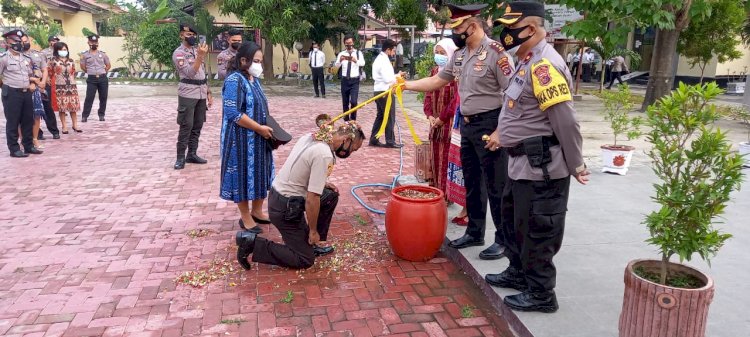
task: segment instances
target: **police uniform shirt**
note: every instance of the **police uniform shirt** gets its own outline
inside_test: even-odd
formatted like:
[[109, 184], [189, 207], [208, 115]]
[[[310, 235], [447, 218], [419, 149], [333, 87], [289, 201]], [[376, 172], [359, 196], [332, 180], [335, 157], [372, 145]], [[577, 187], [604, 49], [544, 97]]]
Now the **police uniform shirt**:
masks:
[[238, 53], [231, 48], [227, 48], [220, 53], [217, 57], [217, 62], [219, 79], [225, 79], [227, 75], [227, 70], [229, 63], [234, 56]]
[[335, 159], [332, 151], [327, 143], [319, 141], [315, 141], [310, 134], [300, 138], [295, 145], [282, 168], [274, 180], [272, 186], [277, 192], [286, 197], [291, 197], [295, 196], [306, 197], [308, 191], [320, 195], [324, 190], [328, 177], [331, 173], [335, 163]]
[[53, 54], [53, 49], [50, 47], [43, 49], [41, 52], [45, 57], [48, 62], [54, 57]]
[[5, 53], [0, 53], [0, 76], [2, 76], [3, 84], [15, 89], [27, 89], [30, 85], [30, 77], [33, 76], [33, 68], [31, 57], [21, 53], [13, 56], [11, 52], [7, 52]]
[[102, 75], [106, 74], [106, 65], [110, 64], [110, 60], [108, 56], [102, 51], [97, 51], [95, 54], [90, 51], [86, 51], [81, 54], [81, 63], [86, 66], [86, 71], [87, 75]]
[[[559, 179], [582, 172], [585, 168], [582, 153], [582, 138], [579, 125], [576, 119], [570, 89], [571, 77], [565, 61], [546, 41], [542, 41], [532, 48], [529, 55], [520, 61], [505, 93], [504, 104], [498, 123], [500, 142], [503, 147], [513, 147], [521, 143], [525, 139], [538, 136], [557, 136], [561, 146], [552, 146], [550, 150], [553, 161], [547, 166], [551, 179]], [[544, 180], [541, 168], [531, 167], [526, 156], [511, 157], [509, 159], [508, 176], [514, 180], [529, 180], [540, 181]]]
[[43, 76], [43, 72], [47, 67], [47, 60], [46, 56], [42, 53], [38, 51], [33, 50], [29, 50], [25, 55], [26, 55], [31, 59], [32, 63], [32, 67], [34, 76], [41, 79]]
[[[173, 62], [178, 72], [180, 79], [199, 80], [197, 81], [206, 80], [206, 76], [205, 65], [200, 66], [197, 72], [194, 70], [193, 66], [197, 60], [197, 55], [196, 48], [180, 45], [173, 53]], [[208, 88], [207, 84], [200, 85], [184, 83], [180, 82], [178, 86], [178, 96], [186, 98], [197, 99], [206, 99], [208, 94]]]
[[455, 52], [452, 59], [437, 76], [450, 82], [457, 78], [459, 83], [458, 87], [459, 91], [461, 111], [463, 115], [468, 116], [474, 115], [500, 108], [503, 102], [503, 90], [507, 87], [514, 68], [513, 60], [499, 43], [485, 36], [480, 45], [471, 56], [467, 47]]

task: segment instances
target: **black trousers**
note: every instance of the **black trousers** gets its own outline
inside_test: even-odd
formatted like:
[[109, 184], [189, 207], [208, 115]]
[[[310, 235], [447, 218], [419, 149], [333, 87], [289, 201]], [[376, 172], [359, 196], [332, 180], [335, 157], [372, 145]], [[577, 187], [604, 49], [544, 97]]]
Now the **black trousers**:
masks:
[[[359, 77], [355, 78], [350, 78], [352, 79], [344, 78], [341, 79], [341, 89], [343, 108], [343, 113], [354, 107], [358, 105], [358, 96], [360, 84]], [[356, 120], [357, 113], [356, 112], [344, 117], [344, 121], [352, 120]]]
[[[373, 125], [370, 137], [370, 142], [373, 143], [379, 141], [375, 137], [379, 130], [385, 116], [385, 110], [388, 97], [387, 96], [376, 99], [377, 115]], [[394, 131], [396, 98], [394, 96], [392, 102], [390, 109], [390, 112], [385, 131], [386, 144], [395, 144], [395, 135]], [[382, 91], [378, 91], [374, 92], [375, 97], [383, 92]]]
[[486, 225], [487, 204], [489, 198], [490, 211], [495, 227], [495, 243], [506, 245], [501, 226], [501, 199], [507, 176], [508, 159], [506, 150], [502, 148], [496, 151], [485, 149], [486, 142], [482, 140], [482, 135], [491, 135], [497, 128], [499, 109], [472, 117], [469, 123], [462, 121], [461, 134], [461, 160], [466, 192], [466, 205], [469, 221], [466, 233], [475, 238], [484, 238]]
[[616, 80], [618, 80], [620, 84], [626, 83], [622, 80], [621, 75], [624, 73], [622, 72], [612, 72], [611, 75], [611, 80], [609, 84], [608, 88], [611, 88]]
[[177, 144], [177, 157], [184, 156], [187, 149], [189, 153], [195, 154], [198, 148], [201, 131], [206, 118], [207, 104], [206, 99], [195, 99], [182, 97], [178, 96], [178, 105], [177, 124], [180, 126], [179, 129]]
[[592, 64], [590, 63], [585, 63], [583, 64], [582, 81], [586, 82], [590, 82], [591, 81], [592, 73]]
[[[57, 126], [57, 119], [51, 104], [51, 86], [48, 85], [46, 88], [46, 97], [43, 97], [43, 104], [45, 112], [45, 118], [44, 116], [45, 123], [49, 132], [53, 135], [59, 135], [59, 130]], [[39, 134], [41, 137], [43, 133], [40, 127]]]
[[575, 77], [577, 75], [580, 62], [573, 62], [572, 68], [571, 71], [572, 76]]
[[[279, 231], [285, 244], [279, 244], [261, 237], [256, 237], [252, 261], [296, 269], [305, 269], [310, 267], [314, 264], [315, 256], [313, 250], [313, 246], [309, 244], [309, 227], [303, 211], [294, 221], [287, 220], [290, 210], [287, 206], [290, 200], [272, 189], [269, 194], [268, 203], [268, 211], [270, 220]], [[339, 199], [338, 193], [326, 188], [321, 197], [317, 228], [321, 241], [326, 241], [333, 214]]]
[[88, 118], [90, 114], [96, 93], [98, 92], [99, 96], [99, 105], [98, 114], [101, 118], [105, 116], [108, 93], [108, 79], [106, 74], [98, 77], [91, 75], [88, 76], [87, 81], [87, 87], [82, 116], [84, 118]]
[[535, 293], [542, 293], [552, 291], [556, 284], [556, 269], [552, 260], [561, 247], [563, 238], [570, 183], [570, 177], [554, 180], [548, 184], [543, 181], [515, 180], [509, 179], [504, 189], [502, 204], [503, 228], [508, 242], [506, 253], [510, 261], [510, 266], [522, 272], [528, 285], [528, 291]]
[[33, 110], [32, 92], [27, 89], [22, 89], [12, 88], [3, 84], [2, 91], [2, 101], [6, 123], [6, 140], [8, 148], [11, 154], [21, 149], [18, 143], [18, 130], [20, 125], [22, 136], [22, 144], [25, 150], [31, 150], [33, 146], [32, 134], [34, 121]]
[[321, 92], [324, 97], [326, 95], [325, 82], [324, 67], [317, 67], [312, 69], [312, 79], [316, 98]]

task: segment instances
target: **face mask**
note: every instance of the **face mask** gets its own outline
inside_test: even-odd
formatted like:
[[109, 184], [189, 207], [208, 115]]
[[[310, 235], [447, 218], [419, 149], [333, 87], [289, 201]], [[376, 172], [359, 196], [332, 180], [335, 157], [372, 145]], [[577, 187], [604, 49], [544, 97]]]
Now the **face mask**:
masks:
[[66, 50], [61, 50], [57, 52], [60, 57], [67, 57], [68, 55], [68, 51]]
[[518, 37], [529, 26], [519, 27], [520, 28], [513, 29], [506, 27], [503, 30], [500, 35], [500, 41], [503, 46], [506, 50], [509, 50], [519, 46], [530, 39], [533, 35], [533, 34], [523, 38]]
[[317, 51], [320, 49], [316, 47], [315, 48], [314, 46], [313, 51]]
[[449, 61], [448, 57], [446, 55], [436, 54], [434, 56], [434, 60], [436, 64], [440, 67], [442, 67], [446, 66]]
[[348, 158], [351, 154], [351, 149], [354, 141], [350, 141], [349, 145], [345, 150], [343, 141], [342, 144], [336, 149], [335, 154], [338, 158], [344, 159]]
[[231, 44], [231, 48], [235, 50], [238, 50], [241, 45], [241, 43], [237, 42]]
[[22, 52], [23, 50], [23, 44], [22, 42], [18, 42], [16, 43], [10, 44], [10, 48], [14, 51], [18, 52]]
[[29, 43], [24, 43], [23, 46], [23, 50], [26, 51], [30, 50], [31, 46], [31, 44]]
[[197, 44], [197, 40], [198, 41], [196, 36], [185, 37], [185, 42], [190, 46], [194, 46]]
[[90, 45], [91, 50], [97, 50], [98, 48], [98, 44], [92, 44], [94, 45]]
[[468, 27], [467, 30], [462, 33], [453, 32], [451, 37], [455, 45], [460, 49], [464, 48], [466, 45], [466, 40], [474, 33], [468, 34]]
[[262, 75], [263, 71], [262, 65], [259, 63], [252, 63], [252, 64], [249, 69], [249, 72], [251, 76], [258, 78]]

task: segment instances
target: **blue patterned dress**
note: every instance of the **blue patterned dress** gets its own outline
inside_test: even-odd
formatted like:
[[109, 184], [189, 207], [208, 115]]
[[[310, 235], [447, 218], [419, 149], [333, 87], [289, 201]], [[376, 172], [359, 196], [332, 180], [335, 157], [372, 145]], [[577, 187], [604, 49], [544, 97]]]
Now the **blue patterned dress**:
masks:
[[220, 198], [238, 203], [242, 201], [265, 199], [274, 177], [274, 169], [272, 151], [266, 139], [252, 130], [242, 127], [237, 124], [243, 114], [245, 114], [259, 124], [265, 125], [268, 112], [267, 99], [257, 78], [252, 83], [237, 71], [226, 77], [223, 88], [223, 117], [221, 133], [220, 155], [222, 159], [221, 168], [221, 175]]

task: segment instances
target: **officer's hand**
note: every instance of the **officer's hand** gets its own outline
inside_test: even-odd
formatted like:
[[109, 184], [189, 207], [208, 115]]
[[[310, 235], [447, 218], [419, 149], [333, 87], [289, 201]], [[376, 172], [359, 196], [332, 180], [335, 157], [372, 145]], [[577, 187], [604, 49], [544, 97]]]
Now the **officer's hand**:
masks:
[[495, 151], [499, 149], [501, 145], [500, 142], [499, 134], [497, 130], [495, 130], [490, 136], [490, 137], [486, 144], [485, 149], [489, 149], [491, 151]]
[[325, 186], [327, 188], [332, 190], [337, 193], [339, 192], [338, 189], [333, 183], [327, 182]]
[[259, 129], [260, 130], [255, 131], [263, 137], [263, 138], [268, 139], [272, 137], [273, 129], [270, 127], [266, 125], [261, 125]]
[[212, 95], [209, 93], [207, 96], [207, 106], [209, 109], [212, 105], [213, 101]]
[[204, 43], [202, 44], [200, 44], [198, 50], [198, 56], [203, 57], [204, 57], [207, 55], [208, 51], [208, 45]]
[[308, 242], [309, 242], [310, 245], [315, 245], [320, 242], [320, 238], [319, 234], [316, 230], [310, 229]]
[[35, 91], [36, 89], [36, 85], [35, 83], [31, 83], [28, 88], [31, 91]]
[[591, 172], [586, 169], [583, 169], [585, 170], [581, 172], [576, 175], [575, 176], [576, 179], [580, 184], [585, 185], [589, 182], [589, 177], [590, 173]]

